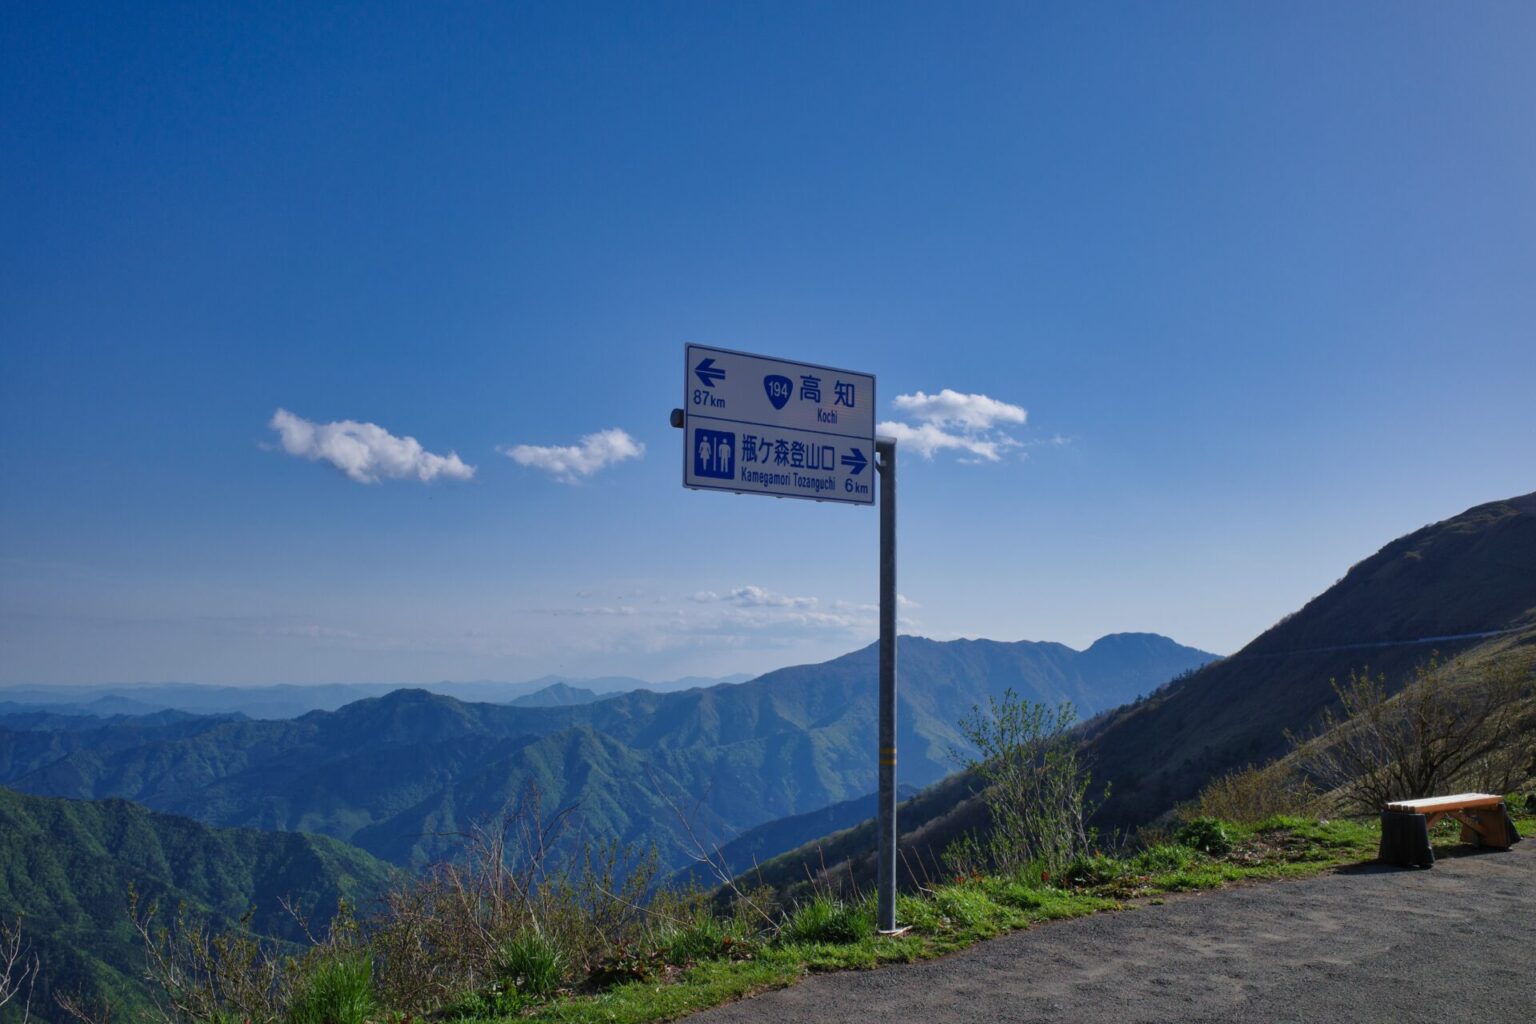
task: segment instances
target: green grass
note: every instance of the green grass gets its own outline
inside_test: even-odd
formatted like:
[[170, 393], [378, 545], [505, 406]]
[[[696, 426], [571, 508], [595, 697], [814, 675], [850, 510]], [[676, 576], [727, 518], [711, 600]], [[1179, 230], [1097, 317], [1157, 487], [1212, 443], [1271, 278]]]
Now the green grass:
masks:
[[[741, 943], [732, 953], [690, 962], [678, 946], [695, 946], [702, 955], [717, 933], [701, 920], [691, 927], [701, 933], [679, 943], [679, 933], [670, 935], [669, 961], [688, 964], [670, 976], [623, 983], [598, 993], [566, 995], [544, 1003], [486, 1006], [484, 1015], [462, 1012], [454, 1016], [464, 1021], [523, 1020], [579, 1024], [655, 1024], [755, 993], [792, 984], [808, 973], [858, 969], [936, 958], [1005, 933], [1050, 921], [1084, 916], [1141, 903], [1161, 905], [1166, 894], [1218, 888], [1229, 884], [1310, 875], [1374, 859], [1380, 834], [1374, 823], [1277, 817], [1252, 826], [1221, 823], [1232, 849], [1218, 858], [1180, 844], [1160, 844], [1124, 857], [1097, 855], [1081, 859], [1061, 879], [1046, 884], [1036, 872], [1024, 877], [973, 877], [898, 896], [897, 918], [909, 930], [900, 936], [874, 936], [874, 907], [869, 897], [845, 901], [823, 893], [792, 910], [775, 939]], [[1438, 825], [1432, 839], [1447, 852], [1459, 838], [1455, 823]], [[1536, 836], [1536, 816], [1516, 818], [1522, 835]]]

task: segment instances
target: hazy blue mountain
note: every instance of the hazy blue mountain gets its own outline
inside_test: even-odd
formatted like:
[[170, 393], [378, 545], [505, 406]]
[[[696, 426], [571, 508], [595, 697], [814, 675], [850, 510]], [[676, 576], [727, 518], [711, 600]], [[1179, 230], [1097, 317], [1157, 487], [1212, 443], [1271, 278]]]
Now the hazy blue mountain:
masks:
[[[16, 686], [0, 688], [0, 707], [103, 716], [142, 715], [164, 710], [177, 710], [197, 714], [239, 714], [258, 719], [295, 718], [314, 710], [335, 710], [354, 701], [381, 696], [402, 688], [401, 684], [377, 683], [251, 686], [243, 687], [183, 683], [86, 686]], [[413, 687], [468, 702], [508, 703], [555, 685], [591, 690], [599, 696], [646, 688], [661, 693], [748, 680], [751, 676], [738, 674], [719, 678], [693, 677], [657, 682], [621, 676], [586, 679], [548, 676], [523, 682], [472, 681], [468, 682], [441, 681]]]
[[601, 698], [599, 694], [589, 689], [575, 687], [558, 681], [541, 689], [508, 702], [511, 706], [522, 707], [557, 707], [591, 703]]
[[[667, 864], [683, 864], [690, 826], [709, 842], [725, 842], [758, 825], [846, 801], [875, 789], [876, 649], [874, 645], [826, 663], [780, 669], [747, 682], [662, 693], [637, 689], [585, 704], [538, 708], [467, 702], [409, 689], [282, 721], [191, 721], [152, 729], [127, 726], [51, 734], [0, 729], [0, 779], [28, 792], [81, 798], [122, 797], [217, 825], [312, 831], [351, 841], [399, 863], [416, 863], [451, 850], [455, 832], [492, 815], [532, 783], [544, 792], [547, 806], [578, 804], [572, 823], [579, 835], [658, 844]], [[1059, 644], [900, 639], [900, 782], [922, 787], [952, 771], [951, 748], [963, 742], [954, 724], [974, 704], [1011, 687], [1033, 700], [1072, 700], [1090, 712], [1144, 692], [1213, 657], [1159, 637], [1118, 634], [1079, 652]]]

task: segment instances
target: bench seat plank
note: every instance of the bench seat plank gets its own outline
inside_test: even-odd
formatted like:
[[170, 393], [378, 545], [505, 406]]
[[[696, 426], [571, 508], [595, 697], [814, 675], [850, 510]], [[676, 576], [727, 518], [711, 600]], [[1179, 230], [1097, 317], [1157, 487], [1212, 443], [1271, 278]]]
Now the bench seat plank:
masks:
[[1465, 793], [1442, 797], [1427, 798], [1392, 802], [1385, 806], [1388, 811], [1429, 814], [1452, 810], [1497, 806], [1503, 802], [1503, 796], [1478, 793]]

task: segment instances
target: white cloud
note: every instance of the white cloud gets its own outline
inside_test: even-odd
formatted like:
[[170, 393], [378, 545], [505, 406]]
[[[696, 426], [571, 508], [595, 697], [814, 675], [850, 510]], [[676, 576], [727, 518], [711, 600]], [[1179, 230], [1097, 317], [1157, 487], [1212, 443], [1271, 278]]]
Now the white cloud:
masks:
[[728, 596], [737, 604], [749, 607], [808, 608], [817, 606], [818, 599], [814, 597], [793, 596], [776, 593], [760, 587], [750, 585], [733, 589]]
[[444, 456], [429, 452], [413, 437], [396, 437], [378, 425], [347, 420], [320, 424], [279, 408], [269, 422], [270, 428], [278, 432], [283, 450], [291, 455], [332, 464], [349, 478], [360, 483], [376, 483], [383, 479], [416, 479], [427, 483], [439, 477], [465, 481], [473, 477], [476, 468], [465, 463], [453, 451]]
[[965, 394], [946, 388], [933, 395], [920, 391], [913, 394], [897, 395], [892, 406], [918, 422], [885, 421], [877, 425], [877, 432], [895, 438], [899, 444], [930, 460], [939, 451], [952, 450], [968, 454], [967, 462], [998, 462], [1009, 449], [1022, 447], [1022, 443], [1002, 429], [1002, 425], [1026, 423], [1028, 413], [1022, 407], [980, 394]]
[[643, 457], [645, 446], [621, 429], [612, 428], [583, 436], [577, 445], [561, 446], [518, 445], [502, 449], [503, 453], [521, 465], [542, 470], [549, 473], [561, 482], [574, 484], [608, 466], [628, 459]]
[[895, 421], [888, 421], [877, 424], [877, 433], [895, 438], [900, 445], [929, 459], [940, 450], [953, 449], [970, 453], [974, 457], [973, 461], [999, 462], [1003, 450], [1019, 446], [1019, 442], [1005, 435], [983, 435], [950, 431], [931, 423], [915, 426]]
[[1000, 423], [1026, 423], [1027, 411], [1019, 406], [997, 400], [981, 394], [963, 394], [947, 388], [931, 396], [920, 390], [913, 394], [896, 396], [892, 406], [912, 417], [925, 422], [974, 430], [987, 430]]

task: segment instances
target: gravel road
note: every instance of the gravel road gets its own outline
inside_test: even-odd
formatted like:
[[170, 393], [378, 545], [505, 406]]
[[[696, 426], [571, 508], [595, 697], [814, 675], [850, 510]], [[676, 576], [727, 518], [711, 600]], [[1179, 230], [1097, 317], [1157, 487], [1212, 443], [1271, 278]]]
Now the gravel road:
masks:
[[1167, 903], [1040, 926], [985, 943], [939, 961], [811, 977], [798, 985], [691, 1016], [688, 1024], [797, 1024], [801, 1022], [1066, 1022], [1126, 1024], [1137, 1022], [1393, 1022], [1469, 1020], [1498, 1024], [1536, 1019], [1536, 841], [1529, 839], [1507, 852], [1478, 852], [1442, 859], [1431, 870], [1397, 870], [1372, 865], [1310, 879], [1275, 882], [1170, 898]]

